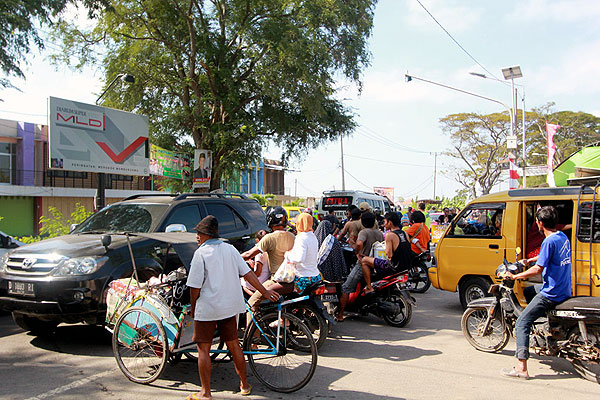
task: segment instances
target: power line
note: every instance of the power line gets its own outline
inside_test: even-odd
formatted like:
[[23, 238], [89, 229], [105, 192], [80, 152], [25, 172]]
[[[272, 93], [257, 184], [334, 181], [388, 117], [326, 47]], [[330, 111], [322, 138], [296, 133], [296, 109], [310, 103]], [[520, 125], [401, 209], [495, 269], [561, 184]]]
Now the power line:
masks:
[[373, 188], [365, 184], [359, 180], [355, 177], [346, 169], [345, 172], [360, 184], [369, 189], [369, 190], [373, 190], [371, 189]]
[[495, 78], [498, 79], [494, 74], [487, 69], [480, 63], [450, 34], [441, 24], [429, 11], [421, 2], [420, 0], [416, 0], [419, 4], [436, 23], [455, 43], [461, 50], [465, 53], [478, 65], [489, 74]]
[[379, 138], [384, 141], [387, 146], [391, 145], [400, 149], [401, 149], [413, 152], [422, 153], [428, 153], [428, 151], [424, 151], [412, 148], [403, 144], [398, 143], [393, 141], [381, 134], [380, 134], [374, 130], [364, 125], [361, 125], [361, 127], [369, 132], [374, 136]]

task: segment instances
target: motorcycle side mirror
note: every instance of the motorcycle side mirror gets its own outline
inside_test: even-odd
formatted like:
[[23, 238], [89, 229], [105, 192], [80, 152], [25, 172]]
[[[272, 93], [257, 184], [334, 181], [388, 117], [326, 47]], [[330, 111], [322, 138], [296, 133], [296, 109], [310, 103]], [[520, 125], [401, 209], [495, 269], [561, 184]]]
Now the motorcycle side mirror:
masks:
[[516, 247], [515, 250], [515, 254], [517, 258], [521, 253], [521, 249], [520, 247]]

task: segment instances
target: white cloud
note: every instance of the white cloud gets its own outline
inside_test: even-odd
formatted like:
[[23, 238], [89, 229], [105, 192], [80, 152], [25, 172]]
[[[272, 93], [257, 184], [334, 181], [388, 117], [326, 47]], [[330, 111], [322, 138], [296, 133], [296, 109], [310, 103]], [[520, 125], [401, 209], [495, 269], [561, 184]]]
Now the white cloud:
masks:
[[[462, 2], [454, 0], [419, 0], [423, 5], [435, 18], [442, 26], [452, 34], [458, 32], [466, 31], [478, 22], [481, 16], [482, 10], [472, 5], [466, 5]], [[408, 24], [419, 29], [428, 31], [441, 30], [441, 29], [416, 0], [407, 0], [407, 13], [404, 18]]]
[[600, 17], [600, 2], [596, 0], [524, 0], [518, 2], [515, 8], [509, 17], [510, 19], [527, 20], [546, 21], [550, 19], [560, 21], [570, 22], [588, 19], [596, 19]]

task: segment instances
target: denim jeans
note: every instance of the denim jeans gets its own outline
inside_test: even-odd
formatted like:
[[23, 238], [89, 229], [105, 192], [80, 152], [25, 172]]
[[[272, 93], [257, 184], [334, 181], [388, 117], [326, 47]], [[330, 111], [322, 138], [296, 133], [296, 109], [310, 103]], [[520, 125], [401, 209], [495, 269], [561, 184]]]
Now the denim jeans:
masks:
[[540, 293], [538, 293], [531, 301], [517, 320], [515, 328], [516, 344], [516, 348], [515, 357], [520, 360], [527, 360], [529, 357], [529, 336], [531, 327], [536, 319], [545, 315], [547, 310], [553, 309], [558, 303], [547, 298]]

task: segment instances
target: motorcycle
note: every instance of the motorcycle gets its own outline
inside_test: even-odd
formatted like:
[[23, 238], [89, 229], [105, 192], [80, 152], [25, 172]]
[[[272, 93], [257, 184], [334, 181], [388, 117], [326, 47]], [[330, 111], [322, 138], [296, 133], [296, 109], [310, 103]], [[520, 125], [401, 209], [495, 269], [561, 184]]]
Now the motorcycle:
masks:
[[429, 250], [427, 250], [414, 258], [411, 267], [408, 271], [408, 277], [407, 288], [414, 293], [425, 293], [430, 288], [431, 284], [428, 273], [428, 268], [426, 262], [431, 261], [431, 256]]
[[[373, 292], [364, 294], [364, 279], [359, 283], [355, 291], [349, 295], [348, 303], [345, 310], [351, 312], [355, 312], [365, 316], [371, 313], [383, 319], [388, 325], [396, 327], [404, 327], [410, 322], [412, 315], [412, 308], [416, 303], [415, 299], [411, 296], [405, 286], [408, 279], [408, 273], [396, 273], [372, 282]], [[342, 282], [328, 282], [325, 285], [324, 293], [320, 296], [323, 303], [329, 304], [329, 311], [331, 315], [336, 315], [340, 297], [342, 293]]]
[[[547, 312], [546, 317], [537, 319], [531, 329], [530, 346], [538, 355], [555, 356], [567, 359], [581, 376], [594, 382], [600, 383], [600, 298], [581, 296], [571, 298], [557, 305], [554, 309]], [[499, 352], [507, 345], [511, 335], [514, 335], [515, 322], [524, 309], [520, 304], [513, 290], [515, 280], [503, 279], [501, 284], [493, 284], [488, 291], [493, 297], [479, 298], [469, 303], [462, 317], [461, 326], [463, 333], [470, 344], [478, 350], [486, 352]], [[507, 263], [506, 258], [496, 271], [498, 277], [507, 271], [515, 274], [522, 271], [522, 263]], [[517, 248], [517, 255], [521, 252]]]

